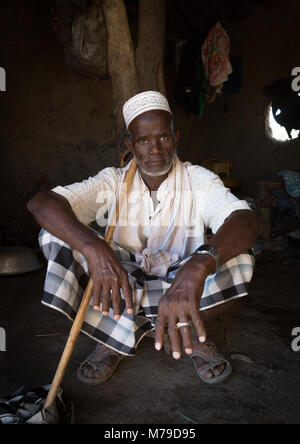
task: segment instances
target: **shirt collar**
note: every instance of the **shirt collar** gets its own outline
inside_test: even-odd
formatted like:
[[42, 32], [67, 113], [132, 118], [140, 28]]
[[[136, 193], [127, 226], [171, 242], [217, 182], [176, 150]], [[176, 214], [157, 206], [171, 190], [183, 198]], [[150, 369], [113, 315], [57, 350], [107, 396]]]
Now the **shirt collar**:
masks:
[[[159, 187], [157, 191], [157, 199], [160, 200], [160, 196], [161, 197], [172, 191], [174, 187], [173, 185], [174, 181], [173, 181], [176, 169], [177, 162], [179, 161], [178, 157], [175, 155], [172, 167], [168, 174], [167, 178], [165, 179]], [[150, 192], [141, 175], [140, 174], [138, 168], [137, 171], [138, 177], [139, 179], [141, 192], [144, 193]]]

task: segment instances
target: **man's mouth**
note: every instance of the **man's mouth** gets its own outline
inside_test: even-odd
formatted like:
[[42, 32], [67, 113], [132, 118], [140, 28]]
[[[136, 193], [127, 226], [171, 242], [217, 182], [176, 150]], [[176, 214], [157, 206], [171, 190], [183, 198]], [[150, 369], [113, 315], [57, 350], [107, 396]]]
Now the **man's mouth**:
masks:
[[149, 164], [160, 164], [166, 162], [166, 159], [164, 158], [158, 158], [156, 159], [152, 159], [147, 161], [146, 163]]

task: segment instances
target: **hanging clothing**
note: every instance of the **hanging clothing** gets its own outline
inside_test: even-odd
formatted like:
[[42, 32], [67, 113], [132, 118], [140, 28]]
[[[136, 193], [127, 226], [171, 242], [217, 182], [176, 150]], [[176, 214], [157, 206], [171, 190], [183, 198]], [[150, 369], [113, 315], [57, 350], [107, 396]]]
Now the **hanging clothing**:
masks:
[[219, 21], [210, 31], [202, 47], [202, 57], [208, 82], [211, 87], [214, 91], [214, 98], [217, 94], [221, 94], [224, 82], [228, 80], [229, 75], [233, 72], [231, 63], [230, 62], [230, 39]]

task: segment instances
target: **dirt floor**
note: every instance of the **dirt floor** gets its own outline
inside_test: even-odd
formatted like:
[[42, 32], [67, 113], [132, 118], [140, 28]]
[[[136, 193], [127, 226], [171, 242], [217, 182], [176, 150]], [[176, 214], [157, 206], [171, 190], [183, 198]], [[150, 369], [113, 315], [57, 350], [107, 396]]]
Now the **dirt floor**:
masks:
[[[245, 354], [255, 362], [233, 361], [233, 374], [229, 380], [218, 386], [208, 386], [201, 382], [194, 372], [190, 359], [186, 356], [176, 361], [163, 352], [155, 352], [153, 339], [145, 338], [140, 345], [136, 356], [122, 361], [118, 371], [107, 384], [96, 388], [86, 387], [75, 378], [76, 369], [94, 347], [92, 340], [84, 335], [80, 336], [65, 377], [63, 386], [75, 403], [75, 423], [120, 424], [190, 424], [194, 421], [200, 424], [211, 423], [218, 424], [245, 423], [300, 423], [300, 353], [293, 352], [291, 346], [293, 329], [300, 326], [300, 248], [295, 248], [275, 253], [267, 252], [257, 258], [256, 272], [250, 287], [249, 298], [243, 300], [239, 309], [235, 308], [209, 328], [209, 336], [227, 356], [236, 353]], [[45, 269], [27, 275], [0, 278], [0, 326], [5, 328], [7, 336], [7, 352], [0, 352], [0, 396], [14, 391], [25, 383], [36, 386], [50, 383], [66, 340], [71, 323], [64, 316], [40, 304]]]

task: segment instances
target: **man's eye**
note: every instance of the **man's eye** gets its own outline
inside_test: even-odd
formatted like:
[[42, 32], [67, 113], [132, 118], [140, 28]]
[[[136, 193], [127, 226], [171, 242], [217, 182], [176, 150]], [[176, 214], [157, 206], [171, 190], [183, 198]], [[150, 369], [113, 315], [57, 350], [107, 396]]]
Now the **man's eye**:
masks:
[[147, 139], [145, 138], [140, 138], [139, 141], [140, 144], [144, 144], [147, 143]]
[[167, 141], [168, 139], [168, 135], [165, 134], [161, 136], [161, 140], [163, 141]]

